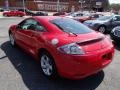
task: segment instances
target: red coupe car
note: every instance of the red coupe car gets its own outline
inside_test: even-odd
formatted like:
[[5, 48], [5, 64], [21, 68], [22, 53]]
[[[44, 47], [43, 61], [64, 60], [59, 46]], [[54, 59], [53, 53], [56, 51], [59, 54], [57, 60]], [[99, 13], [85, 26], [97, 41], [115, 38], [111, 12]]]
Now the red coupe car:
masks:
[[3, 16], [9, 17], [10, 16], [15, 16], [22, 17], [26, 15], [24, 12], [20, 11], [7, 11], [9, 12], [5, 12], [4, 11]]
[[110, 39], [98, 32], [96, 32], [92, 30], [75, 20], [63, 17], [51, 16], [38, 16], [34, 17], [28, 18], [16, 25], [12, 25], [9, 29], [9, 35], [12, 46], [18, 45], [19, 46], [24, 50], [31, 55], [37, 60], [40, 62], [41, 69], [44, 75], [54, 78], [57, 75], [71, 79], [77, 79], [84, 78], [100, 71], [112, 62], [112, 60], [114, 52], [114, 47]]

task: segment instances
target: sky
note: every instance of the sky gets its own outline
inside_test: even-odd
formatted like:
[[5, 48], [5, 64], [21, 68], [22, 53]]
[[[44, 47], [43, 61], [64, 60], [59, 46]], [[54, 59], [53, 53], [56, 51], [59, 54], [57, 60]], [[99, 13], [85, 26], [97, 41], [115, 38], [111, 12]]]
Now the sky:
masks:
[[119, 3], [120, 5], [120, 0], [109, 0], [110, 4], [113, 3], [117, 3], [118, 4]]

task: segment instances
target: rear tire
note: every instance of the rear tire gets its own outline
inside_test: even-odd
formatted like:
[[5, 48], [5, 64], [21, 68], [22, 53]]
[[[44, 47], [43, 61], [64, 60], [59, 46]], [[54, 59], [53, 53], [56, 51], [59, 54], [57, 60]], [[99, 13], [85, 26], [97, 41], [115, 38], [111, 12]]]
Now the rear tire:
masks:
[[47, 52], [45, 51], [41, 53], [40, 58], [40, 63], [41, 69], [44, 75], [48, 77], [49, 78], [55, 78], [57, 76], [57, 72], [56, 67], [54, 60], [50, 54]]
[[20, 17], [24, 17], [22, 15], [19, 14], [16, 16]]

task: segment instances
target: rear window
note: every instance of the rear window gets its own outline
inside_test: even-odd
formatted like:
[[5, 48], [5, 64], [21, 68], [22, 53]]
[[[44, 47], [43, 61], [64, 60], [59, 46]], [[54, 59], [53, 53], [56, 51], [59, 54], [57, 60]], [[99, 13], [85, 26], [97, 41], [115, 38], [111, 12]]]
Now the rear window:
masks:
[[49, 21], [52, 23], [62, 30], [63, 31], [69, 33], [79, 34], [83, 34], [92, 32], [93, 31], [86, 26], [77, 21], [71, 19], [65, 18], [58, 18], [60, 19], [56, 19]]
[[113, 17], [111, 16], [103, 16], [97, 19], [98, 20], [102, 20], [100, 21], [109, 20]]

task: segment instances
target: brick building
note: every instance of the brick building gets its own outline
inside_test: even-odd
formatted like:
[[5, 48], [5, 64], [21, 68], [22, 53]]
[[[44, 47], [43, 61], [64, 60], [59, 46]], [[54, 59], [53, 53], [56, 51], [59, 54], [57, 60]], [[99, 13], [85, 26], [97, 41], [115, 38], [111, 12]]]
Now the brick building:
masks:
[[[25, 7], [31, 10], [38, 10], [53, 11], [59, 11], [57, 10], [61, 11], [59, 10], [66, 11], [70, 11], [74, 10], [72, 11], [82, 10], [80, 9], [85, 10], [90, 10], [103, 11], [107, 9], [107, 7], [109, 4], [108, 0], [83, 0], [82, 4], [81, 2], [78, 2], [81, 0], [59, 0], [59, 3], [58, 0], [25, 0]], [[23, 6], [23, 0], [0, 0], [0, 7], [11, 9], [13, 9], [22, 8]]]

